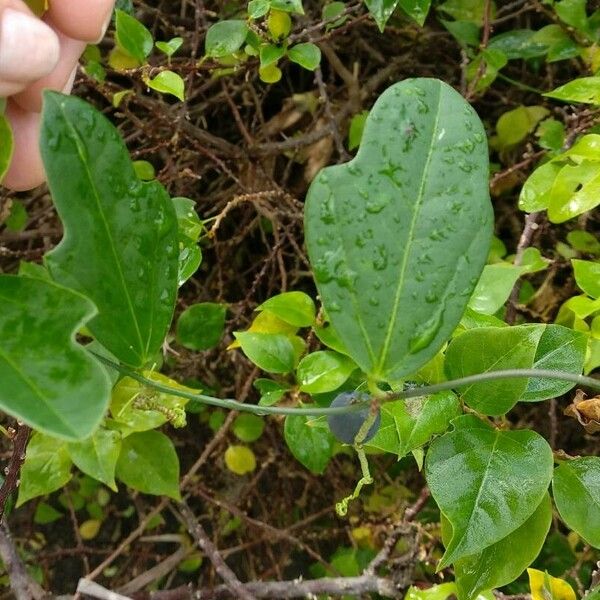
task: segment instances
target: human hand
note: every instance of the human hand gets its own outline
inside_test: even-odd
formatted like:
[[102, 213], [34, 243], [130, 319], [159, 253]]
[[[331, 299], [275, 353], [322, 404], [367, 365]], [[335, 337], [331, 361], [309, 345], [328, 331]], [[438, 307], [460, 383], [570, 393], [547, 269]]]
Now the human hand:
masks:
[[2, 185], [14, 190], [30, 189], [42, 183], [46, 179], [38, 147], [42, 90], [48, 88], [67, 93], [71, 90], [76, 72], [78, 59], [88, 43], [97, 43], [103, 36], [110, 21], [114, 0], [50, 0], [48, 10], [40, 20], [33, 14], [22, 0], [0, 0], [0, 97], [8, 98], [6, 115], [11, 123], [15, 139], [15, 148], [12, 161]]

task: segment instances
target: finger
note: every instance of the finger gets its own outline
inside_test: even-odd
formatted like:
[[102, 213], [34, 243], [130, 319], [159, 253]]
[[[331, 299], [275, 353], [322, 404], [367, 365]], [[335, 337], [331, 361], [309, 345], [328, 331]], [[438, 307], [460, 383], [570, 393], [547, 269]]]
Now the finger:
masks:
[[113, 0], [52, 0], [47, 14], [54, 24], [64, 33], [73, 38], [90, 42], [97, 43], [104, 35], [109, 24], [114, 4]]
[[24, 4], [16, 0], [0, 0], [0, 94], [7, 95], [17, 89], [50, 73], [55, 67], [59, 58], [59, 41], [52, 29], [33, 15]]
[[44, 169], [38, 146], [40, 127], [40, 115], [25, 111], [9, 100], [7, 107], [6, 114], [12, 126], [15, 142], [13, 158], [11, 165], [1, 184], [16, 191], [22, 191], [34, 188], [42, 183], [45, 179]]
[[42, 104], [42, 91], [45, 89], [51, 89], [57, 91], [69, 92], [73, 81], [79, 58], [86, 46], [85, 42], [71, 38], [60, 31], [56, 31], [60, 44], [60, 58], [54, 70], [48, 75], [38, 80], [19, 93], [11, 98], [22, 108], [29, 111], [40, 112]]

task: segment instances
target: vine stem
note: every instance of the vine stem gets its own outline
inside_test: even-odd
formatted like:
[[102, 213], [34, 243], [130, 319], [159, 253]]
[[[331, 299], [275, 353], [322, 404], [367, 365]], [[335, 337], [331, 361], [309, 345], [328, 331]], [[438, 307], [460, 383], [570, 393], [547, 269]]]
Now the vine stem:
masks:
[[[179, 397], [202, 404], [261, 415], [275, 414], [285, 415], [322, 416], [337, 414], [345, 414], [359, 411], [370, 405], [371, 401], [358, 402], [342, 407], [326, 407], [302, 408], [250, 405], [239, 402], [233, 399], [222, 399], [178, 389], [162, 384], [147, 378], [130, 368], [119, 364], [97, 354], [93, 353], [98, 360], [122, 374], [128, 376], [142, 384], [159, 392]], [[411, 388], [402, 391], [385, 393], [385, 400], [405, 399], [430, 395], [443, 391], [489, 381], [520, 378], [540, 378], [567, 381], [600, 391], [600, 381], [591, 377], [567, 372], [541, 369], [507, 369], [476, 374], [431, 385]]]

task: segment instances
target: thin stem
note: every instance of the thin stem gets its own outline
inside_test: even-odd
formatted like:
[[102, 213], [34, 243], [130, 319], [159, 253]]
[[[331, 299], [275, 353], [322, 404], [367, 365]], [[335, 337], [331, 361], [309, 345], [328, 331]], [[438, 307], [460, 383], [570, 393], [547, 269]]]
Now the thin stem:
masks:
[[[355, 403], [341, 407], [326, 407], [302, 408], [252, 405], [241, 403], [232, 399], [222, 399], [178, 389], [156, 382], [141, 375], [134, 370], [114, 362], [94, 353], [97, 359], [122, 374], [130, 377], [138, 382], [163, 393], [184, 398], [197, 403], [262, 415], [268, 414], [318, 416], [356, 412], [370, 405], [370, 400]], [[385, 400], [405, 399], [430, 395], [443, 391], [489, 381], [520, 378], [539, 378], [568, 381], [600, 391], [600, 380], [585, 376], [568, 372], [539, 369], [508, 369], [481, 373], [451, 380], [432, 385], [412, 388], [397, 392], [390, 392], [385, 395]]]

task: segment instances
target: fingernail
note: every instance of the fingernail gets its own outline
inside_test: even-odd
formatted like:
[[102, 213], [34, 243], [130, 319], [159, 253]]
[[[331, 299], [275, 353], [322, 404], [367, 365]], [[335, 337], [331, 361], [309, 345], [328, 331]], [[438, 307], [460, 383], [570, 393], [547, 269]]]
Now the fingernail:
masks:
[[112, 19], [112, 13], [113, 15], [112, 7], [112, 5], [109, 10], [108, 14], [101, 28], [101, 33], [99, 37], [96, 41], [96, 44], [100, 43], [103, 39], [106, 33]]
[[6, 8], [0, 18], [0, 78], [13, 82], [29, 82], [34, 81], [50, 73], [55, 67], [58, 61], [60, 48], [58, 39], [54, 32], [41, 20], [22, 12]]

